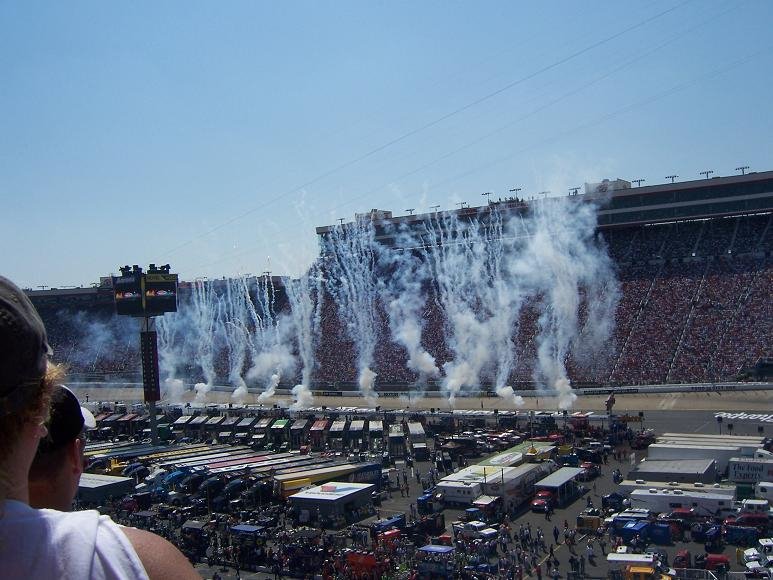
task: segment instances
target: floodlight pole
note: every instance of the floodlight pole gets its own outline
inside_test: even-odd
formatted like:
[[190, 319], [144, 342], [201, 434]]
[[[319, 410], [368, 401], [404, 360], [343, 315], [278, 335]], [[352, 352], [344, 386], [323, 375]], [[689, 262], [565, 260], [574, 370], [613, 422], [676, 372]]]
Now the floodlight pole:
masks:
[[664, 178], [668, 179], [672, 179], [671, 180], [672, 185], [675, 181], [675, 179], [679, 177], [679, 176], [675, 174], [673, 175], [669, 175]]
[[638, 188], [639, 187], [640, 187], [642, 182], [645, 182], [646, 180], [647, 179], [639, 178], [641, 179], [636, 179], [631, 181], [632, 183], [636, 183]]
[[705, 171], [700, 172], [700, 175], [705, 175], [706, 179], [709, 179], [709, 176], [715, 172], [712, 170], [707, 170]]
[[750, 168], [748, 165], [744, 165], [746, 166], [743, 166], [735, 168], [736, 171], [739, 171], [743, 174], [741, 175], [745, 175], [745, 171], [749, 169]]

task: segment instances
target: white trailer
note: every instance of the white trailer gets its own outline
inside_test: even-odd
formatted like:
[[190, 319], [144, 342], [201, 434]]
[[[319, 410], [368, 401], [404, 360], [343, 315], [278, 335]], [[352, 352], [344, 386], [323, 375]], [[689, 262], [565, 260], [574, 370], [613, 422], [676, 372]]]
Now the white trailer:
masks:
[[730, 447], [739, 449], [739, 456], [746, 457], [753, 457], [758, 450], [762, 448], [762, 444], [757, 440], [748, 440], [742, 441], [735, 437], [729, 438], [724, 437], [706, 438], [682, 437], [673, 437], [661, 436], [656, 438], [656, 444], [660, 444], [695, 447]]
[[426, 443], [427, 437], [424, 428], [422, 424], [418, 422], [409, 422], [408, 427], [409, 439], [412, 444], [421, 443]]
[[481, 483], [474, 481], [456, 481], [444, 479], [438, 482], [435, 494], [442, 494], [444, 504], [466, 505], [471, 505], [474, 500], [482, 494], [482, 487]]
[[685, 508], [692, 509], [700, 515], [708, 515], [713, 516], [731, 513], [734, 509], [733, 500], [729, 496], [709, 493], [686, 492], [678, 489], [672, 490], [653, 489], [647, 490], [635, 490], [631, 492], [630, 497], [631, 507], [648, 509], [656, 513], [667, 513], [678, 508]]
[[621, 493], [630, 494], [633, 490], [668, 489], [670, 490], [677, 489], [687, 492], [702, 493], [710, 493], [727, 496], [732, 500], [735, 500], [737, 496], [737, 488], [735, 485], [719, 484], [688, 483], [676, 482], [659, 482], [637, 479], [639, 480], [624, 480], [618, 485], [618, 489]]
[[673, 433], [667, 432], [657, 437], [658, 441], [662, 439], [667, 440], [694, 440], [722, 446], [727, 445], [732, 446], [742, 444], [752, 444], [758, 447], [762, 447], [765, 441], [765, 437], [755, 436], [721, 435], [713, 434]]
[[648, 455], [648, 459], [657, 460], [711, 459], [714, 459], [717, 463], [717, 472], [724, 473], [727, 471], [729, 463], [732, 458], [741, 456], [741, 451], [740, 447], [675, 444], [656, 443], [649, 446], [647, 450]]

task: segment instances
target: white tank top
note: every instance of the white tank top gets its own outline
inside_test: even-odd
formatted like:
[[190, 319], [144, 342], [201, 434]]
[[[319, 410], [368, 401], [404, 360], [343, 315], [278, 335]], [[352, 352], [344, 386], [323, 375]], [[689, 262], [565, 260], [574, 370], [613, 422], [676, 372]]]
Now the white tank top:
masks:
[[47, 509], [39, 510], [17, 501], [8, 500], [0, 505], [0, 576], [10, 579], [103, 580], [134, 579], [148, 580], [148, 576], [136, 552], [126, 536], [110, 518], [92, 510], [67, 513]]

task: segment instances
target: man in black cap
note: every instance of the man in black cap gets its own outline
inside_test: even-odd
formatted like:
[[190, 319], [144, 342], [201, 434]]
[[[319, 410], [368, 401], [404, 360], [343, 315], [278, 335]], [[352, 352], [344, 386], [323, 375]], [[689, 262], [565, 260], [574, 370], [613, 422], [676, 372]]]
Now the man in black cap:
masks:
[[63, 372], [47, 360], [51, 353], [44, 325], [26, 294], [9, 280], [0, 275], [0, 574], [5, 578], [98, 578], [102, 580], [137, 579], [195, 579], [200, 577], [182, 554], [163, 538], [145, 531], [118, 526], [108, 517], [91, 510], [66, 513], [51, 509], [30, 508], [29, 473], [41, 439], [46, 438], [49, 403]]
[[48, 508], [64, 511], [69, 511], [77, 491], [80, 478], [85, 466], [85, 431], [96, 427], [95, 419], [89, 410], [81, 407], [77, 397], [65, 386], [61, 385], [56, 387], [51, 399], [49, 420], [45, 423], [49, 434], [41, 440], [29, 474], [30, 506], [37, 508]]

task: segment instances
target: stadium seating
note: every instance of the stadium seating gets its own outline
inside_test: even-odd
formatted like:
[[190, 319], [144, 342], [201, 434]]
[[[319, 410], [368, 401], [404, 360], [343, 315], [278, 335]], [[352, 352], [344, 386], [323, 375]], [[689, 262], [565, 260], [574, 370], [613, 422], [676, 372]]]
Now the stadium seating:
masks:
[[[773, 281], [771, 215], [761, 215], [632, 227], [606, 231], [602, 234], [617, 265], [621, 291], [614, 336], [608, 352], [598, 353], [589, 362], [570, 356], [566, 362], [574, 384], [648, 384], [731, 380], [762, 356], [773, 356], [773, 306], [769, 296]], [[73, 373], [114, 377], [138, 371], [139, 361], [136, 320], [116, 317], [108, 307], [74, 308], [47, 304], [40, 308], [58, 361], [66, 363]], [[357, 377], [356, 346], [346, 334], [335, 303], [328, 299], [323, 307], [314, 382], [324, 388], [356, 383]], [[407, 367], [407, 352], [391, 339], [385, 314], [378, 317], [379, 333], [373, 365], [378, 385], [412, 385], [419, 377]], [[524, 389], [533, 386], [539, 312], [536, 303], [525, 304], [514, 339], [516, 363], [509, 383]], [[422, 345], [435, 359], [439, 367], [452, 359], [452, 345], [448, 344], [443, 313], [435, 300], [428, 298], [422, 313]], [[203, 380], [194, 353], [185, 352], [176, 360], [176, 372], [191, 381]], [[220, 381], [227, 382], [228, 352], [217, 348], [215, 366]], [[484, 369], [483, 384], [490, 383], [493, 369]], [[287, 384], [299, 378], [284, 377]]]

